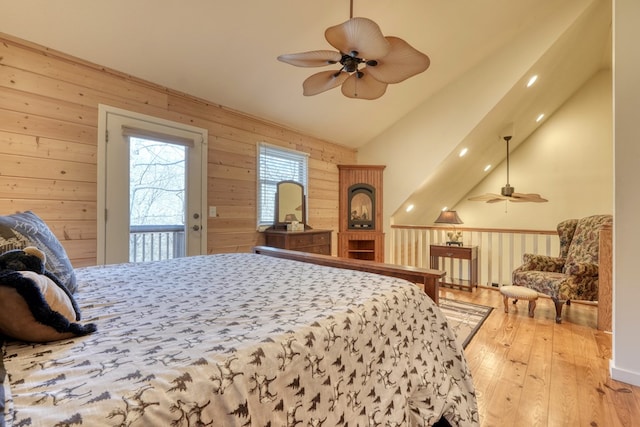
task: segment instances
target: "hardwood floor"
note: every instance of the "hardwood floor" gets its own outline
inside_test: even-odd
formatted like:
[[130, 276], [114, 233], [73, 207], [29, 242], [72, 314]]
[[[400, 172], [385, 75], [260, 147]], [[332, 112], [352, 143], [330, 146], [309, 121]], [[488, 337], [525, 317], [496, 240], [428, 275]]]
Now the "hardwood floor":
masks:
[[609, 365], [611, 354], [611, 335], [597, 330], [596, 306], [576, 303], [563, 307], [563, 320], [561, 324], [555, 324], [555, 309], [551, 299], [539, 297], [534, 318], [528, 317], [528, 302], [509, 303], [510, 314], [505, 313], [501, 294], [495, 289], [479, 288], [472, 292], [441, 287], [440, 297], [462, 300], [495, 307], [481, 328], [464, 351], [471, 369], [477, 394], [481, 426], [550, 426], [584, 426], [597, 427], [640, 426], [640, 388], [609, 379]]

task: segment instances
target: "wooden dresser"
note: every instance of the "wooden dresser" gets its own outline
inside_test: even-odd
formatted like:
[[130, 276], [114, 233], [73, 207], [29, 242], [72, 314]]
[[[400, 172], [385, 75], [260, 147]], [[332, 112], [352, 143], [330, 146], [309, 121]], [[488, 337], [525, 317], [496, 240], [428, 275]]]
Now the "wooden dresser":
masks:
[[266, 245], [277, 248], [327, 255], [331, 255], [331, 230], [322, 230], [310, 229], [304, 231], [294, 232], [296, 231], [273, 230], [268, 230], [264, 232], [266, 240]]

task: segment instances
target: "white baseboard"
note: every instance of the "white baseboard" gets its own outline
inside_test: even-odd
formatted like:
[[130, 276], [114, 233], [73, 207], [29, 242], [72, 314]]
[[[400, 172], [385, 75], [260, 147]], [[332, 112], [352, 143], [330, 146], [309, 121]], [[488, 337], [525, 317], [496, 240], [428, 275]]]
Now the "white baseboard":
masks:
[[611, 359], [609, 365], [611, 379], [625, 383], [636, 386], [640, 386], [640, 373], [626, 370], [618, 368], [614, 365], [613, 359]]

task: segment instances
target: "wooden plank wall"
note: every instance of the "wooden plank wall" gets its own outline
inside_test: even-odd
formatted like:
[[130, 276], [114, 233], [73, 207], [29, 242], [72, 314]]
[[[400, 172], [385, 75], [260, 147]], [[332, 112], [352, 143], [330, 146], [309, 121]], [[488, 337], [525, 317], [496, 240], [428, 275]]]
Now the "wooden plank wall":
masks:
[[[75, 268], [96, 264], [97, 208], [97, 144], [98, 104], [104, 104], [208, 129], [208, 204], [217, 207], [218, 217], [208, 219], [207, 253], [248, 252], [255, 245], [264, 244], [264, 238], [256, 229], [256, 142], [261, 141], [309, 153], [308, 224], [317, 229], [338, 229], [338, 164], [355, 163], [356, 155], [354, 150], [304, 135], [294, 131], [152, 83], [0, 33], [0, 214], [4, 215], [19, 211], [32, 210], [46, 221], [63, 244]], [[332, 250], [336, 253], [336, 234], [334, 232]]]

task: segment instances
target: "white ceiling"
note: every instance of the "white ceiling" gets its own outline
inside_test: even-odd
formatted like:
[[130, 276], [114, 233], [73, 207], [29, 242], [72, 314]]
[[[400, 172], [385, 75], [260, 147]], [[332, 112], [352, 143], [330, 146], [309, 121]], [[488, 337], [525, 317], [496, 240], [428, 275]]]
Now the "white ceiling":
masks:
[[[427, 71], [399, 84], [390, 85], [384, 97], [371, 101], [344, 98], [338, 88], [312, 97], [302, 96], [302, 81], [311, 74], [325, 69], [298, 68], [275, 60], [279, 54], [331, 48], [324, 38], [324, 29], [349, 19], [349, 0], [134, 0], [113, 0], [103, 1], [69, 0], [58, 2], [47, 0], [0, 0], [0, 31], [248, 114], [266, 119], [310, 135], [351, 147], [361, 147], [471, 68], [523, 31], [546, 20], [558, 11], [558, 0], [355, 0], [354, 15], [368, 17], [379, 24], [384, 34], [402, 38], [431, 57], [431, 66]], [[562, 5], [584, 6], [588, 0], [563, 0]], [[558, 67], [552, 60], [550, 67]]]

